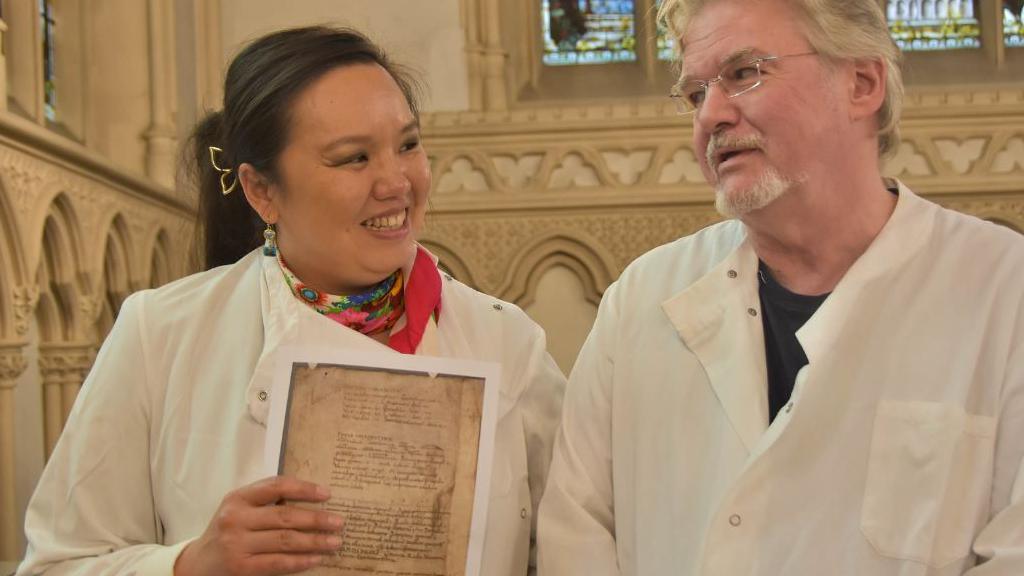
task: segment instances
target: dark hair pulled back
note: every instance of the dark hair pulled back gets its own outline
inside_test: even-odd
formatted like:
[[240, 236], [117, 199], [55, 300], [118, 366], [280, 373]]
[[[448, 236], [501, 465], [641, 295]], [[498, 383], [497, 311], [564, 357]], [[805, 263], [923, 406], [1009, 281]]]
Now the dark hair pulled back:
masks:
[[392, 76], [402, 91], [414, 115], [419, 116], [414, 83], [400, 67], [388, 60], [383, 50], [359, 32], [350, 29], [314, 26], [277, 31], [249, 43], [231, 62], [225, 78], [223, 110], [210, 113], [198, 123], [192, 134], [189, 160], [199, 193], [198, 203], [197, 242], [202, 247], [203, 269], [234, 263], [263, 242], [262, 231], [265, 225], [246, 200], [240, 186], [227, 196], [222, 193], [221, 174], [211, 166], [209, 146], [223, 149], [217, 159], [220, 168], [230, 168], [229, 183], [237, 177], [237, 167], [247, 162], [271, 180], [276, 179], [276, 161], [289, 137], [290, 112], [293, 101], [308, 86], [327, 72], [342, 66], [371, 63], [379, 64]]

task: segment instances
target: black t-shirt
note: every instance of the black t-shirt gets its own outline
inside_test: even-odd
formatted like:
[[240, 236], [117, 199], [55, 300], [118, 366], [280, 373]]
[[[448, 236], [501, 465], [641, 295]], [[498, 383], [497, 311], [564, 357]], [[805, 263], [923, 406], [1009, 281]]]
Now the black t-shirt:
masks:
[[805, 353], [796, 337], [796, 333], [814, 313], [829, 294], [806, 296], [791, 292], [774, 280], [765, 264], [759, 262], [759, 292], [764, 332], [768, 382], [769, 418], [773, 420], [778, 411], [787, 403], [792, 393], [796, 376], [800, 369], [808, 363]]

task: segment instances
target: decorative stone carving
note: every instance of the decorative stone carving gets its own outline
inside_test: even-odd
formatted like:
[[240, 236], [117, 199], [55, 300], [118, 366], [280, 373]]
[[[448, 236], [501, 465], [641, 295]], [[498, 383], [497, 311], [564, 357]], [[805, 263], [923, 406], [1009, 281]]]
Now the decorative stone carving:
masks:
[[577, 153], [570, 153], [564, 158], [559, 166], [552, 172], [548, 184], [550, 188], [561, 188], [574, 187], [583, 188], [600, 186], [600, 180], [593, 166], [589, 164]]
[[[122, 214], [128, 229], [129, 262], [145, 262], [148, 267], [152, 254], [143, 252], [152, 244], [145, 241], [148, 232], [154, 229], [173, 230], [177, 246], [184, 252], [190, 242], [194, 215], [169, 210], [164, 198], [149, 190], [130, 191], [121, 186], [112, 185], [105, 175], [98, 178], [88, 170], [71, 170], [43, 155], [0, 145], [0, 176], [4, 185], [0, 192], [6, 196], [22, 229], [18, 231], [22, 245], [7, 248], [22, 251], [19, 258], [30, 272], [37, 269], [42, 253], [36, 235], [55, 193], [62, 194], [69, 218], [68, 239], [77, 242], [72, 259], [66, 263], [74, 269], [65, 271], [89, 285], [92, 280], [102, 278], [105, 243], [104, 229], [113, 214]], [[18, 334], [24, 334], [30, 324], [36, 297], [30, 293], [14, 294]], [[177, 274], [186, 268], [178, 263], [179, 256], [175, 253], [173, 271]], [[87, 318], [96, 318], [96, 305], [88, 305]], [[147, 270], [132, 270], [139, 277], [149, 277]]]
[[467, 157], [459, 157], [453, 161], [448, 171], [441, 176], [437, 188], [438, 193], [456, 192], [462, 190], [470, 192], [480, 192], [487, 191], [489, 187], [484, 173], [477, 169]]
[[683, 181], [692, 182], [703, 182], [704, 180], [700, 166], [693, 152], [688, 148], [683, 147], [675, 152], [670, 162], [665, 164], [658, 179], [658, 184], [675, 184]]
[[990, 170], [995, 173], [1007, 173], [1015, 171], [1024, 171], [1024, 137], [1014, 137], [1009, 140], [1001, 151], [996, 155]]
[[84, 379], [92, 365], [95, 353], [92, 344], [81, 344], [55, 345], [45, 345], [40, 349], [39, 364], [40, 372], [44, 382], [48, 384], [80, 384]]
[[[616, 264], [615, 277], [633, 259], [650, 249], [695, 231], [722, 218], [712, 209], [679, 208], [655, 209], [641, 213], [586, 214], [561, 216], [493, 217], [462, 219], [436, 215], [426, 239], [443, 245], [458, 254], [471, 270], [481, 290], [503, 296], [498, 290], [509, 284], [509, 278], [520, 271], [509, 269], [509, 263], [514, 261], [518, 253], [531, 245], [536, 238], [551, 235], [572, 236], [580, 235], [593, 239], [592, 249]], [[601, 271], [595, 271], [595, 277], [605, 276]]]
[[637, 182], [650, 165], [653, 156], [653, 152], [649, 150], [644, 150], [625, 153], [621, 152], [611, 151], [602, 152], [602, 156], [606, 163], [609, 170], [617, 175], [621, 183], [627, 185], [631, 185]]
[[32, 200], [36, 192], [40, 189], [42, 178], [40, 171], [30, 168], [22, 157], [14, 155], [0, 148], [0, 168], [2, 166], [3, 182], [18, 218], [23, 221], [27, 217], [32, 206]]
[[528, 154], [518, 157], [510, 155], [496, 155], [491, 158], [497, 172], [505, 181], [511, 189], [520, 189], [526, 187], [537, 174], [543, 159], [543, 154]]
[[988, 138], [970, 138], [965, 140], [943, 139], [935, 139], [934, 143], [939, 152], [942, 159], [949, 163], [957, 174], [965, 174], [969, 172], [975, 163], [981, 156]]
[[13, 290], [14, 314], [14, 323], [15, 333], [19, 336], [24, 336], [28, 331], [29, 325], [40, 296], [39, 285], [31, 285], [29, 286], [16, 286]]
[[83, 323], [92, 326], [98, 320], [103, 308], [103, 299], [102, 295], [81, 295], [78, 299], [79, 309], [82, 315]]
[[23, 343], [0, 345], [0, 388], [13, 388], [17, 379], [24, 371], [27, 366], [27, 361], [23, 355]]
[[891, 176], [898, 177], [906, 175], [915, 176], [925, 176], [934, 174], [927, 158], [919, 152], [917, 147], [914, 143], [904, 140], [900, 144], [896, 154], [886, 164], [885, 173]]

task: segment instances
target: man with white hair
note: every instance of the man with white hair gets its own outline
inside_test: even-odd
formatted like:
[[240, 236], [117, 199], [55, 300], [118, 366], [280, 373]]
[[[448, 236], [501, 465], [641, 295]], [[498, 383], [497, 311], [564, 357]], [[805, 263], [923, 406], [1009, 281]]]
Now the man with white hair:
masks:
[[880, 159], [895, 148], [902, 90], [898, 56], [878, 0], [665, 0], [659, 13], [678, 40], [682, 74], [671, 95], [692, 119], [694, 145], [726, 221], [651, 251], [634, 262], [604, 294], [597, 321], [575, 365], [566, 394], [563, 421], [539, 518], [539, 576], [662, 576], [821, 575], [878, 576], [1023, 575], [1024, 566], [1024, 237], [1005, 228], [944, 209], [880, 175]]

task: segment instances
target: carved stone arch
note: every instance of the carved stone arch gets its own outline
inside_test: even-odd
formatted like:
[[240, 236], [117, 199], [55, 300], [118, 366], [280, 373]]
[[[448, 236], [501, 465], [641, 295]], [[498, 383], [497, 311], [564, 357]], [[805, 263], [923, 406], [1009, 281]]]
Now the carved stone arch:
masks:
[[165, 284], [175, 278], [174, 269], [171, 264], [170, 240], [164, 228], [159, 228], [152, 242], [152, 247], [150, 251], [148, 276], [146, 282], [146, 286], [154, 288]]
[[36, 272], [40, 293], [36, 316], [40, 339], [38, 360], [43, 392], [44, 445], [47, 458], [55, 445], [73, 405], [82, 381], [91, 364], [93, 353], [91, 334], [95, 321], [96, 304], [88, 269], [83, 269], [84, 253], [82, 225], [68, 195], [58, 191], [48, 206], [40, 228], [41, 246]]
[[[434, 179], [434, 194], [442, 195], [457, 192], [489, 192], [501, 185], [502, 181], [498, 176], [490, 159], [484, 153], [468, 150], [455, 154], [447, 154], [443, 156], [439, 156], [432, 167], [432, 171]], [[455, 171], [462, 167], [462, 171], [459, 175]]]
[[109, 331], [124, 299], [133, 291], [133, 270], [131, 250], [131, 239], [125, 218], [119, 213], [114, 215], [107, 230], [102, 257], [102, 279], [98, 293], [101, 299], [100, 308], [96, 311], [98, 316], [95, 327], [98, 341], [103, 339]]
[[465, 264], [464, 260], [457, 255], [456, 252], [441, 244], [433, 240], [427, 239], [420, 239], [419, 241], [424, 247], [438, 258], [440, 268], [461, 282], [473, 288], [478, 288], [470, 267]]
[[605, 162], [597, 151], [589, 148], [577, 147], [567, 147], [552, 151], [544, 159], [538, 172], [537, 179], [545, 188], [566, 189], [593, 188], [601, 188], [618, 181], [608, 170]]
[[509, 265], [512, 275], [497, 294], [502, 298], [515, 303], [524, 309], [534, 301], [537, 283], [547, 270], [556, 266], [564, 266], [573, 271], [579, 278], [584, 290], [584, 298], [597, 306], [604, 291], [616, 276], [616, 267], [612, 258], [597, 251], [592, 247], [600, 245], [597, 241], [577, 233], [571, 234], [552, 234], [539, 239], [523, 248]]
[[40, 294], [40, 302], [37, 315], [42, 342], [67, 342], [73, 340], [79, 331], [80, 314], [75, 305], [83, 291], [84, 276], [80, 267], [80, 252], [81, 234], [76, 216], [70, 201], [66, 195], [58, 194], [50, 204], [39, 232], [41, 251], [36, 273]]
[[132, 211], [114, 210], [103, 221], [96, 235], [96, 245], [104, 250], [95, 250], [91, 258], [95, 289], [99, 291], [105, 282], [106, 269], [109, 260], [105, 247], [112, 239], [123, 249], [117, 262], [127, 274], [127, 282], [131, 292], [147, 286], [149, 267], [153, 246], [158, 236], [164, 229], [164, 224], [151, 221], [141, 214]]
[[66, 181], [48, 181], [32, 190], [34, 199], [28, 213], [27, 219], [28, 223], [24, 229], [26, 241], [25, 247], [27, 272], [32, 276], [42, 262], [44, 246], [41, 242], [48, 222], [55, 221], [59, 226], [63, 244], [67, 249], [67, 256], [75, 262], [75, 274], [81, 276], [78, 281], [84, 281], [87, 274], [88, 257], [95, 236], [87, 234], [92, 227], [85, 225], [91, 207], [83, 204], [70, 188]]
[[35, 298], [30, 296], [37, 294], [34, 281], [27, 278], [25, 267], [25, 258], [18, 223], [14, 217], [6, 186], [0, 181], [0, 276], [6, 280], [0, 284], [0, 338], [7, 338], [12, 336], [23, 337], [28, 328], [27, 319], [31, 314], [35, 305]]

